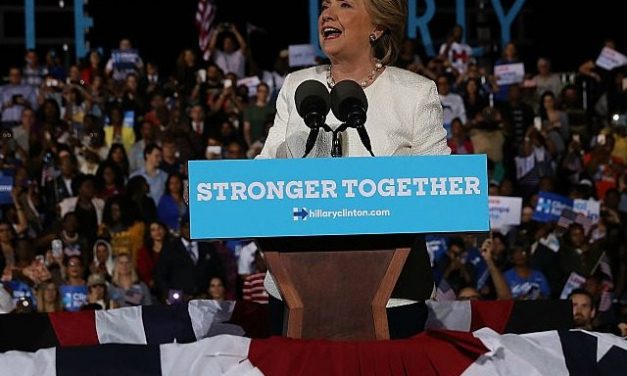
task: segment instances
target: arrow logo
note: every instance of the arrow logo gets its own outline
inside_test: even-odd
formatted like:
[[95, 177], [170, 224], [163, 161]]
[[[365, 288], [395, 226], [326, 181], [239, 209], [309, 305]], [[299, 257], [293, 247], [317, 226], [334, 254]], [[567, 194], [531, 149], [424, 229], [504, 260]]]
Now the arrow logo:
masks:
[[309, 214], [306, 208], [293, 208], [293, 220], [296, 221], [303, 220], [304, 222], [307, 218]]

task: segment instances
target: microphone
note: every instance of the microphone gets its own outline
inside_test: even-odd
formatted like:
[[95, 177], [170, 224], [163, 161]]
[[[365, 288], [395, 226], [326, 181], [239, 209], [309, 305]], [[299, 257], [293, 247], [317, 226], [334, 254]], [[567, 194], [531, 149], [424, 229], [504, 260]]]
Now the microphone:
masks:
[[330, 109], [330, 104], [329, 93], [325, 86], [320, 82], [315, 80], [307, 80], [300, 84], [296, 90], [295, 95], [295, 102], [298, 114], [302, 117], [305, 123], [311, 130], [307, 139], [305, 153], [302, 158], [307, 156], [311, 151], [317, 139], [320, 128], [325, 126], [326, 117]]
[[356, 129], [358, 133], [362, 143], [371, 156], [374, 156], [370, 140], [365, 125], [367, 114], [368, 102], [365, 93], [360, 85], [351, 80], [344, 80], [337, 83], [330, 92], [331, 106], [333, 113], [337, 119]]

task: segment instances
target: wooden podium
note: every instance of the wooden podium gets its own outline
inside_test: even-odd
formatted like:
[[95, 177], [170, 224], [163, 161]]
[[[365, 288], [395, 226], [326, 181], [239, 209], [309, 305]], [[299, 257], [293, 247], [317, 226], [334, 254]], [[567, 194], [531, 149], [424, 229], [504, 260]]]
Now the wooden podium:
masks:
[[[287, 307], [284, 317], [283, 334], [291, 338], [349, 340], [378, 340], [389, 339], [389, 333], [386, 306], [410, 251], [411, 236], [395, 237], [352, 236], [348, 237], [324, 237], [299, 239], [297, 244], [286, 241], [277, 242], [258, 240], [265, 254], [265, 260]], [[396, 248], [385, 248], [386, 244]], [[397, 247], [402, 244], [407, 246]]]

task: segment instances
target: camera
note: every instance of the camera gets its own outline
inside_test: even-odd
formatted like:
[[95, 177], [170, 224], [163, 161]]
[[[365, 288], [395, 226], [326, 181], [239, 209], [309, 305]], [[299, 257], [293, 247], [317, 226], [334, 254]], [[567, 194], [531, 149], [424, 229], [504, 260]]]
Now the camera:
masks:
[[231, 27], [231, 23], [227, 22], [223, 22], [221, 25], [221, 29], [224, 30], [229, 30]]

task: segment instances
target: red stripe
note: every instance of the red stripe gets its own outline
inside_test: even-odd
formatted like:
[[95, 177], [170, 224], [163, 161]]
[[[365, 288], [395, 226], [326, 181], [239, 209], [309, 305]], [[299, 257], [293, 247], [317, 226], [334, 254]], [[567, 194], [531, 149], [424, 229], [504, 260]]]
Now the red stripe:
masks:
[[459, 375], [487, 350], [481, 341], [469, 333], [442, 331], [428, 331], [406, 340], [382, 341], [357, 341], [353, 342], [314, 340], [297, 340], [280, 337], [275, 337], [268, 339], [252, 339], [248, 356], [252, 364], [268, 375], [377, 375], [381, 374], [432, 375]]
[[503, 300], [499, 301], [471, 301], [471, 324], [470, 333], [484, 327], [488, 327], [502, 334], [504, 331], [511, 315], [514, 304], [514, 300]]
[[96, 345], [99, 344], [96, 328], [95, 319], [95, 311], [90, 310], [88, 311], [68, 312], [50, 313], [49, 318], [57, 338], [60, 346]]

